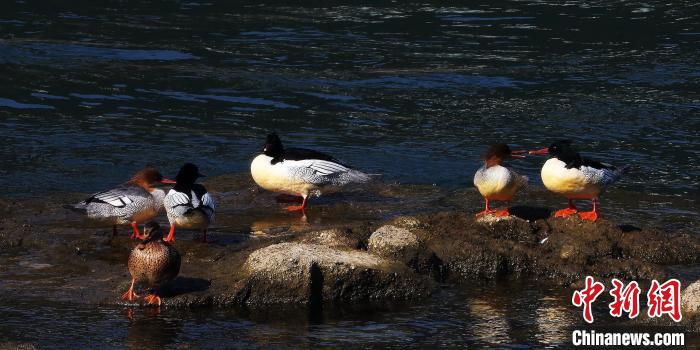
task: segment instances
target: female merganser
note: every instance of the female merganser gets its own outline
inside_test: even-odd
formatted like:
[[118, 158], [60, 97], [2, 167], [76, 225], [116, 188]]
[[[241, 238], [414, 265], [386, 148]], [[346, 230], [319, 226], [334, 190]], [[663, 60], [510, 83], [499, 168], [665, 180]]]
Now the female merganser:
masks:
[[523, 153], [526, 151], [511, 151], [507, 144], [500, 143], [492, 145], [489, 149], [483, 156], [484, 164], [476, 173], [474, 177], [474, 184], [485, 199], [485, 210], [475, 215], [479, 216], [489, 214], [494, 214], [497, 216], [510, 216], [508, 207], [502, 210], [494, 210], [489, 205], [490, 201], [494, 200], [510, 202], [517, 191], [518, 191], [527, 184], [529, 178], [518, 174], [511, 169], [502, 165], [503, 161], [509, 158], [521, 158], [525, 156], [513, 154], [516, 153]]
[[619, 180], [627, 169], [627, 166], [619, 168], [611, 165], [584, 158], [573, 148], [571, 140], [563, 140], [554, 143], [550, 147], [539, 150], [528, 152], [532, 154], [549, 154], [553, 157], [547, 160], [541, 170], [541, 177], [544, 184], [547, 189], [568, 198], [568, 207], [557, 211], [554, 217], [564, 217], [575, 214], [577, 210], [573, 204], [573, 199], [590, 199], [593, 205], [592, 211], [578, 213], [581, 219], [594, 221], [598, 219], [597, 202], [597, 197], [610, 185]]
[[186, 229], [202, 229], [204, 234], [203, 240], [206, 241], [207, 228], [213, 220], [215, 208], [215, 202], [204, 186], [194, 183], [200, 177], [204, 177], [205, 175], [200, 174], [197, 166], [188, 162], [182, 166], [176, 177], [176, 185], [169, 191], [164, 200], [164, 204], [170, 225], [170, 230], [168, 235], [165, 239], [166, 242], [174, 242], [174, 232], [176, 226]]
[[159, 289], [176, 278], [180, 271], [181, 259], [180, 255], [176, 249], [162, 240], [163, 235], [160, 226], [155, 222], [148, 222], [144, 228], [144, 241], [137, 245], [132, 251], [128, 260], [128, 268], [132, 278], [130, 289], [121, 297], [125, 300], [132, 301], [139, 297], [134, 291], [134, 287], [135, 283], [144, 282], [151, 288], [151, 293], [143, 299], [150, 304], [161, 305], [161, 300], [157, 293]]
[[77, 204], [64, 206], [67, 208], [85, 214], [88, 218], [113, 225], [113, 235], [116, 235], [118, 225], [130, 224], [134, 230], [130, 238], [143, 238], [137, 227], [138, 223], [147, 221], [156, 216], [163, 208], [163, 201], [166, 193], [161, 189], [154, 187], [160, 184], [176, 183], [175, 181], [165, 178], [154, 168], [148, 167], [134, 174], [131, 180], [115, 188], [106, 191], [95, 193], [83, 201]]
[[258, 155], [251, 164], [251, 173], [254, 180], [258, 185], [267, 190], [292, 195], [301, 196], [303, 200], [301, 206], [291, 206], [286, 209], [291, 211], [298, 210], [305, 210], [309, 195], [320, 195], [321, 191], [336, 189], [351, 183], [363, 183], [370, 180], [370, 176], [341, 163], [335, 158], [320, 152], [299, 148], [284, 148], [279, 137], [274, 133], [268, 135], [262, 154]]

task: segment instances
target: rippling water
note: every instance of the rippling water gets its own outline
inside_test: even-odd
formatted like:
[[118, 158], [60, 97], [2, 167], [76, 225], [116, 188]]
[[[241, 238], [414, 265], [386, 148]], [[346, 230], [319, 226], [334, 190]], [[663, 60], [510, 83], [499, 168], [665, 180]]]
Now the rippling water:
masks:
[[[474, 2], [446, 7], [424, 3], [377, 6], [337, 6], [321, 8], [291, 4], [235, 6], [192, 1], [184, 2], [96, 5], [84, 3], [71, 9], [15, 1], [0, 4], [0, 164], [0, 184], [6, 196], [43, 196], [61, 192], [90, 192], [124, 180], [144, 164], [156, 164], [171, 175], [184, 161], [195, 161], [211, 175], [245, 171], [268, 131], [275, 130], [290, 144], [323, 150], [370, 172], [384, 174], [384, 181], [434, 184], [453, 188], [469, 186], [484, 145], [502, 140], [518, 148], [540, 147], [560, 138], [573, 138], [585, 153], [612, 164], [632, 164], [632, 172], [608, 194], [613, 201], [652, 224], [668, 216], [698, 220], [700, 103], [699, 18], [697, 5], [690, 2], [668, 4], [612, 1], [560, 1]], [[370, 324], [335, 322], [326, 326], [308, 326], [307, 346], [341, 343], [338, 338], [384, 329], [407, 342], [414, 338], [413, 328], [400, 321], [407, 314], [398, 312]], [[534, 157], [513, 164], [537, 182], [542, 159]], [[250, 328], [246, 322], [226, 321], [222, 329]], [[193, 315], [182, 329], [202, 326], [199, 318]], [[452, 329], [452, 324], [436, 325], [427, 320], [430, 329]], [[519, 340], [515, 343], [549, 344], [545, 341]], [[501, 325], [514, 322], [506, 312]], [[495, 335], [487, 343], [502, 344]], [[489, 310], [480, 317], [497, 317]], [[429, 315], [430, 306], [417, 313]]]

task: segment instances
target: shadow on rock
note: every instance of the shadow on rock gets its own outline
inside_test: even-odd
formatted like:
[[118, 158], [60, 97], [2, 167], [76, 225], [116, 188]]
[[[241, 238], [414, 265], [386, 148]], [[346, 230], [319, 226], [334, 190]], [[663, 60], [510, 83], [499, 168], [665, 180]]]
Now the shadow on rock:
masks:
[[535, 221], [541, 219], [546, 219], [550, 217], [552, 213], [551, 209], [540, 207], [514, 206], [509, 209], [510, 214], [519, 218], [530, 221]]
[[211, 282], [207, 280], [201, 278], [181, 277], [177, 277], [173, 282], [161, 291], [161, 296], [166, 297], [172, 297], [184, 294], [202, 291], [207, 290], [211, 286]]

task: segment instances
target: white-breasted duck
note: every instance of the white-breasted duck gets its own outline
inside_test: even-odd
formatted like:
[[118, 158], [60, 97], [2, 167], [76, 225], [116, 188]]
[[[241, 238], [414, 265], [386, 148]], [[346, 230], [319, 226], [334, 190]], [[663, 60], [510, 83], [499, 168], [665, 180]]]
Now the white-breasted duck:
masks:
[[485, 200], [485, 210], [476, 214], [478, 216], [489, 214], [493, 214], [497, 216], [510, 216], [509, 208], [498, 210], [491, 208], [490, 201], [505, 201], [509, 205], [516, 193], [522, 188], [527, 185], [528, 178], [503, 165], [504, 161], [511, 158], [520, 158], [525, 157], [519, 154], [527, 152], [523, 150], [512, 151], [507, 144], [499, 143], [491, 146], [482, 157], [484, 164], [476, 173], [474, 177], [474, 184]]
[[147, 167], [138, 172], [127, 182], [112, 189], [96, 193], [79, 203], [63, 206], [67, 208], [85, 215], [89, 218], [113, 226], [113, 235], [117, 234], [117, 225], [131, 225], [133, 229], [132, 238], [142, 238], [137, 225], [153, 218], [163, 209], [164, 191], [156, 186], [162, 184], [172, 184], [176, 181], [165, 178], [155, 168]]
[[165, 197], [164, 204], [167, 215], [170, 225], [170, 229], [168, 235], [165, 239], [166, 242], [173, 242], [175, 228], [178, 227], [185, 229], [195, 229], [203, 231], [203, 240], [207, 242], [207, 230], [210, 224], [213, 222], [215, 209], [215, 201], [203, 185], [195, 183], [198, 178], [206, 176], [199, 172], [198, 167], [191, 163], [186, 163], [181, 168], [176, 177], [176, 184], [168, 193]]
[[121, 296], [123, 300], [132, 301], [139, 297], [134, 291], [134, 287], [136, 283], [144, 283], [152, 290], [144, 299], [148, 304], [161, 305], [161, 300], [158, 294], [159, 289], [166, 285], [175, 279], [179, 273], [181, 264], [181, 257], [179, 253], [172, 245], [168, 244], [163, 241], [163, 234], [159, 225], [155, 222], [148, 222], [144, 228], [144, 241], [137, 245], [132, 251], [128, 259], [128, 268], [132, 278], [131, 284], [129, 290]]
[[263, 189], [284, 194], [303, 197], [301, 205], [287, 207], [289, 211], [305, 210], [310, 195], [320, 196], [321, 192], [338, 189], [351, 183], [362, 183], [367, 182], [371, 179], [369, 175], [345, 165], [335, 158], [324, 153], [302, 148], [284, 148], [278, 135], [274, 133], [268, 135], [262, 154], [258, 155], [251, 163], [251, 173], [254, 180]]
[[[528, 152], [532, 154], [548, 154], [552, 157], [546, 161], [541, 170], [541, 177], [544, 184], [547, 189], [568, 199], [568, 207], [555, 212], [555, 217], [566, 217], [577, 213], [582, 220], [596, 221], [598, 217], [597, 200], [599, 195], [608, 187], [620, 179], [628, 167], [618, 167], [582, 157], [572, 145], [571, 140], [562, 140], [554, 143], [550, 147]], [[577, 199], [592, 200], [592, 210], [588, 212], [579, 212], [572, 202]]]

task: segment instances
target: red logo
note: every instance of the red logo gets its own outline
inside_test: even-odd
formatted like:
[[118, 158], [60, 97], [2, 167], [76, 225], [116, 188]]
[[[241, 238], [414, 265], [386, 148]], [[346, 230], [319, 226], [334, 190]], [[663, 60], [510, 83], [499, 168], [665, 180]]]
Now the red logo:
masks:
[[583, 317], [585, 321], [589, 323], [593, 323], [593, 318], [591, 305], [604, 290], [605, 288], [603, 284], [599, 282], [594, 282], [593, 277], [587, 275], [586, 280], [586, 288], [580, 291], [575, 291], [572, 297], [572, 301], [573, 305], [579, 307], [583, 305]]
[[[647, 294], [648, 316], [652, 318], [668, 315], [676, 322], [681, 321], [680, 295], [681, 285], [680, 281], [676, 279], [671, 279], [662, 284], [653, 279]], [[640, 312], [639, 297], [641, 290], [637, 282], [633, 281], [626, 285], [614, 277], [611, 282], [613, 286], [609, 293], [615, 299], [608, 304], [610, 316], [621, 317], [624, 311], [630, 319], [636, 318]], [[603, 284], [595, 281], [593, 277], [587, 275], [584, 289], [574, 291], [572, 298], [573, 305], [577, 307], [583, 307], [583, 319], [588, 323], [593, 323], [592, 304], [605, 289]]]
[[665, 314], [668, 314], [674, 321], [679, 322], [682, 318], [680, 310], [680, 295], [681, 283], [676, 279], [672, 279], [660, 285], [656, 280], [653, 280], [650, 288], [647, 294], [648, 300], [648, 316], [652, 318], [655, 317], [661, 317]]
[[641, 289], [636, 281], [630, 282], [623, 290], [624, 283], [613, 277], [612, 282], [614, 288], [608, 293], [614, 297], [614, 301], [609, 304], [610, 315], [614, 317], [621, 317], [623, 311], [628, 313], [628, 317], [632, 319], [637, 317], [639, 313], [639, 296]]

